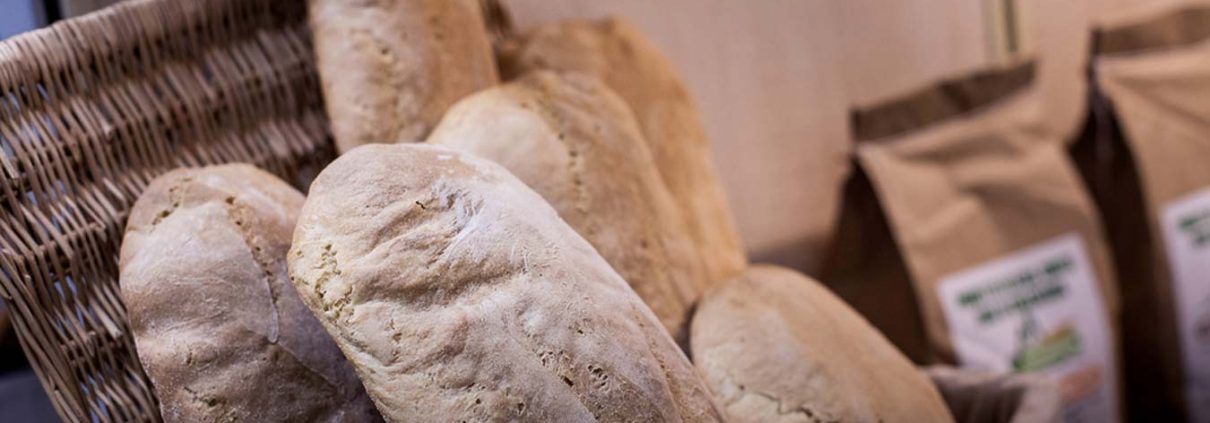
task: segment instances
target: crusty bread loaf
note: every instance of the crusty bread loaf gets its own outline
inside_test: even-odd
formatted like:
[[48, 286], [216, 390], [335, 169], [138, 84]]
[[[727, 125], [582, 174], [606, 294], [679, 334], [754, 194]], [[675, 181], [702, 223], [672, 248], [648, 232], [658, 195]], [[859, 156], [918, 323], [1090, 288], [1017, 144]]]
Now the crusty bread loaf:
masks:
[[439, 120], [449, 105], [466, 95], [496, 83], [499, 78], [477, 0], [382, 0], [373, 2], [340, 0], [309, 0], [310, 19], [325, 101], [338, 151], [342, 152], [369, 142], [421, 141]]
[[952, 419], [940, 395], [924, 374], [918, 370], [875, 329], [843, 302], [816, 282], [791, 270], [772, 266], [755, 266], [708, 294], [701, 304], [693, 320], [691, 341], [697, 367], [716, 394], [730, 419], [737, 422], [839, 421], [844, 422], [944, 422]]
[[689, 93], [669, 62], [631, 23], [615, 18], [598, 21], [570, 21], [540, 26], [501, 44], [500, 57], [502, 73], [509, 78], [533, 69], [581, 72], [598, 77], [619, 94], [634, 112], [664, 182], [685, 215], [690, 235], [703, 252], [711, 282], [720, 282], [737, 275], [747, 266], [747, 260], [715, 171], [710, 146]]
[[689, 310], [709, 286], [697, 249], [689, 237], [681, 214], [663, 182], [627, 105], [598, 79], [580, 74], [558, 74], [538, 70], [505, 85], [482, 91], [454, 104], [427, 142], [468, 152], [498, 162], [548, 201], [569, 225], [584, 237], [642, 298], [678, 342], [687, 342]]
[[422, 144], [367, 145], [348, 152], [326, 168], [314, 182], [300, 218], [289, 257], [292, 281], [357, 369], [383, 416], [392, 421], [714, 421], [721, 417], [702, 381], [648, 308], [587, 242], [577, 235], [543, 199], [497, 164], [446, 148]]
[[284, 182], [249, 165], [226, 165], [199, 169], [177, 169], [154, 180], [133, 206], [120, 252], [120, 286], [139, 357], [153, 384], [166, 422], [271, 421], [360, 422], [381, 420], [352, 369], [328, 334], [303, 303], [288, 280], [285, 258], [295, 222], [304, 197]]

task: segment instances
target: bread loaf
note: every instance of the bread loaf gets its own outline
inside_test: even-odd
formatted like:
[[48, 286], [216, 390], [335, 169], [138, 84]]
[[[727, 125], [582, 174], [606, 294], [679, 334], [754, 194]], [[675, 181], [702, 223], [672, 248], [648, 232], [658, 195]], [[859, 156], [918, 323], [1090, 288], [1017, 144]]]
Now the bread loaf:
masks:
[[315, 179], [304, 207], [289, 256], [292, 281], [360, 373], [371, 397], [389, 421], [716, 421], [721, 418], [704, 384], [650, 311], [610, 266], [533, 191], [495, 163], [441, 147], [419, 144], [365, 145], [338, 158]]
[[583, 236], [632, 287], [679, 342], [687, 340], [689, 309], [709, 286], [702, 264], [677, 206], [664, 185], [630, 110], [608, 87], [595, 78], [579, 74], [560, 75], [540, 70], [508, 83], [473, 95], [453, 105], [427, 142], [472, 153], [502, 165], [543, 197], [573, 229]]
[[710, 146], [689, 93], [669, 62], [631, 23], [615, 18], [598, 21], [570, 21], [542, 26], [503, 42], [500, 49], [501, 72], [510, 79], [532, 69], [582, 72], [599, 78], [620, 95], [633, 111], [663, 179], [687, 219], [689, 234], [707, 259], [708, 276], [712, 282], [720, 282], [736, 275], [746, 267], [747, 260], [715, 171]]
[[309, 0], [310, 21], [314, 35], [314, 47], [326, 105], [338, 151], [343, 152], [359, 145], [374, 142], [421, 141], [450, 104], [468, 94], [496, 83], [499, 78], [477, 0], [384, 0], [371, 2], [338, 0]]
[[187, 422], [270, 421], [360, 422], [381, 420], [352, 369], [330, 337], [300, 299], [287, 278], [286, 251], [304, 196], [277, 178], [246, 164], [176, 170], [154, 180], [133, 206], [120, 255], [120, 286], [140, 360], [153, 384], [164, 420]]
[[923, 373], [917, 369], [876, 330], [854, 311], [818, 283], [790, 270], [772, 266], [755, 266], [706, 296], [693, 320], [691, 341], [696, 365], [718, 397], [731, 421], [739, 422], [839, 421], [844, 422], [941, 422], [953, 421], [942, 398]]

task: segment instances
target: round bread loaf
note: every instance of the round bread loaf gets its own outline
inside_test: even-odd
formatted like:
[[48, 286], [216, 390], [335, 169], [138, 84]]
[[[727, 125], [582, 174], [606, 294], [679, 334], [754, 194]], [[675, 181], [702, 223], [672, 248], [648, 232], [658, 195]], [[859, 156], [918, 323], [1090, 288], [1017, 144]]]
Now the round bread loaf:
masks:
[[228, 165], [205, 168], [174, 170], [154, 180], [136, 202], [129, 218], [120, 256], [120, 284], [139, 358], [153, 383], [165, 421], [198, 422], [263, 421], [365, 422], [381, 420], [356, 375], [328, 334], [304, 304], [288, 280], [285, 255], [304, 196], [284, 182], [249, 165]]
[[730, 420], [737, 422], [947, 422], [952, 419], [941, 396], [925, 375], [859, 315], [820, 284], [789, 269], [763, 265], [753, 267], [706, 296], [693, 319], [691, 341], [697, 367], [716, 394]]
[[502, 72], [509, 79], [535, 69], [581, 72], [601, 79], [621, 97], [633, 111], [662, 178], [686, 219], [688, 234], [702, 252], [709, 280], [718, 283], [738, 275], [748, 264], [722, 188], [716, 175], [711, 149], [692, 99], [680, 78], [666, 58], [631, 24], [616, 17], [597, 21], [573, 20], [540, 26], [502, 42], [499, 55]]
[[447, 107], [464, 96], [497, 83], [499, 79], [478, 0], [381, 0], [377, 1], [309, 0], [310, 23], [313, 30], [317, 65], [322, 82], [324, 98], [338, 152], [372, 142], [421, 141], [440, 119]]
[[289, 258], [292, 281], [350, 359], [382, 413], [389, 421], [717, 421], [721, 417], [701, 379], [649, 309], [588, 243], [571, 229], [543, 199], [497, 164], [446, 148], [421, 144], [367, 145], [350, 151], [328, 166], [314, 182], [299, 221]]
[[573, 229], [586, 239], [642, 298], [678, 342], [687, 342], [689, 310], [710, 285], [680, 212], [664, 184], [627, 105], [596, 78], [579, 74], [565, 74], [537, 71], [509, 83], [474, 94], [453, 105], [427, 142], [468, 152], [498, 162], [543, 197]]

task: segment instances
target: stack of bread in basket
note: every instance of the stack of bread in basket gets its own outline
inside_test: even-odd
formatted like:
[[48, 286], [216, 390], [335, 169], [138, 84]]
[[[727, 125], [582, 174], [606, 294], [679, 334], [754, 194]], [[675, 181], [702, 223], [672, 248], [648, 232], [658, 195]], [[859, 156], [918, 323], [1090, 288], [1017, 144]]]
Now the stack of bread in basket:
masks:
[[559, 22], [521, 32], [488, 30], [481, 4], [473, 0], [388, 0], [377, 2], [311, 0], [310, 15], [326, 104], [340, 157], [319, 174], [305, 195], [266, 172], [241, 164], [176, 170], [160, 177], [141, 195], [130, 216], [121, 252], [121, 288], [141, 361], [151, 378], [167, 421], [778, 421], [945, 422], [977, 415], [1017, 419], [1055, 419], [1048, 386], [939, 369], [929, 374], [917, 368], [864, 319], [817, 282], [790, 269], [748, 263], [713, 168], [714, 159], [688, 92], [664, 57], [627, 22], [615, 19]]

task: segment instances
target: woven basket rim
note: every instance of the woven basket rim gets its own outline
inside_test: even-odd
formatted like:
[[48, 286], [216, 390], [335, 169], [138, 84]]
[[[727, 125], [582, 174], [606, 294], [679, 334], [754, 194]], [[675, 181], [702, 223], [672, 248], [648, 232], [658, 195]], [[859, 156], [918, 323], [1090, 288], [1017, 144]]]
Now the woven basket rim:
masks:
[[249, 161], [302, 188], [334, 155], [306, 23], [306, 4], [300, 0], [132, 0], [0, 41], [0, 211], [0, 297], [12, 312], [13, 327], [30, 362], [60, 416], [66, 421], [161, 421], [155, 391], [138, 360], [117, 285], [117, 252], [130, 206], [151, 178], [175, 167]]

